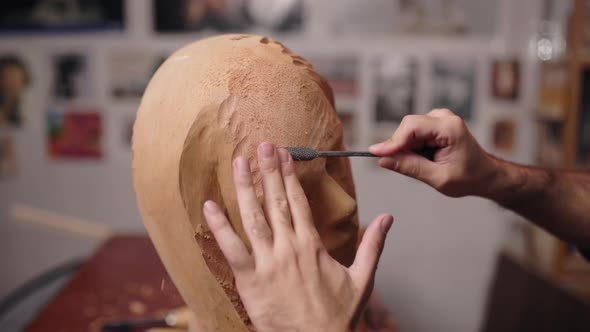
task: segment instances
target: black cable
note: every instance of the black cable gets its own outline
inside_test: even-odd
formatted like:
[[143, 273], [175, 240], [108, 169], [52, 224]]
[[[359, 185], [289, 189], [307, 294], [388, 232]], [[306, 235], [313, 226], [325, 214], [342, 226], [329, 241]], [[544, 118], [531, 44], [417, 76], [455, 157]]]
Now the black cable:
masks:
[[64, 263], [53, 268], [30, 280], [7, 295], [0, 302], [0, 318], [2, 317], [22, 301], [36, 291], [63, 276], [76, 271], [80, 268], [84, 261], [83, 259], [77, 259], [72, 261]]

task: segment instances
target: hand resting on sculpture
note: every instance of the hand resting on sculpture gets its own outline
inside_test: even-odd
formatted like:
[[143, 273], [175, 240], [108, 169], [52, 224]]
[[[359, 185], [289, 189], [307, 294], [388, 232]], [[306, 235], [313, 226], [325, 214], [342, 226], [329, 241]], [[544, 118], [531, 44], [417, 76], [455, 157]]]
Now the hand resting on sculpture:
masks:
[[237, 289], [252, 322], [258, 331], [348, 331], [354, 327], [373, 287], [376, 267], [384, 245], [386, 235], [393, 221], [391, 215], [380, 215], [368, 227], [356, 255], [354, 263], [348, 268], [340, 264], [328, 254], [315, 227], [308, 201], [295, 173], [295, 163], [287, 151], [283, 149], [276, 149], [271, 143], [261, 143], [258, 148], [258, 163], [262, 177], [264, 196], [263, 208], [256, 197], [248, 161], [245, 157], [237, 157], [233, 164], [233, 173], [242, 222], [252, 246], [252, 253], [248, 250], [216, 203], [208, 201], [204, 204], [203, 211], [209, 226], [234, 273]]

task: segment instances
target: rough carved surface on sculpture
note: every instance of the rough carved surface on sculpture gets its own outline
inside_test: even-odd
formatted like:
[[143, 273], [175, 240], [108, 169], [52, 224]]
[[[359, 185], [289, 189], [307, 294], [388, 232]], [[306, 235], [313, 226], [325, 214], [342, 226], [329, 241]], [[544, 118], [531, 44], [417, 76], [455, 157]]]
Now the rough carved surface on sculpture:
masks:
[[[252, 328], [236, 291], [232, 274], [202, 216], [202, 204], [209, 199], [219, 203], [243, 240], [248, 243], [241, 223], [231, 175], [231, 161], [239, 154], [250, 158], [259, 197], [262, 191], [255, 160], [256, 147], [260, 141], [270, 141], [279, 146], [306, 146], [321, 150], [343, 150], [341, 124], [334, 110], [334, 102], [331, 88], [306, 60], [290, 51], [280, 43], [266, 37], [249, 35], [223, 35], [196, 42], [179, 50], [169, 57], [152, 78], [142, 100], [134, 126], [133, 145], [133, 171], [138, 203], [144, 222], [164, 264], [203, 330], [244, 331]], [[311, 205], [317, 228], [329, 252], [343, 264], [349, 265], [354, 257], [358, 226], [354, 188], [349, 162], [344, 158], [319, 159], [297, 163], [297, 172]]]

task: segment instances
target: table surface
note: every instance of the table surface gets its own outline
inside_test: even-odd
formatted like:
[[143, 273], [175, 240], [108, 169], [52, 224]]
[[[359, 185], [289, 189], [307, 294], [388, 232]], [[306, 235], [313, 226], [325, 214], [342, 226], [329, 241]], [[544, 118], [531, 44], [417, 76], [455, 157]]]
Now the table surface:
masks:
[[112, 320], [143, 318], [159, 316], [173, 309], [184, 305], [183, 301], [164, 268], [149, 238], [145, 236], [116, 236], [107, 240], [36, 317], [27, 328], [26, 332], [35, 332], [58, 331], [62, 332], [99, 331], [102, 324]]

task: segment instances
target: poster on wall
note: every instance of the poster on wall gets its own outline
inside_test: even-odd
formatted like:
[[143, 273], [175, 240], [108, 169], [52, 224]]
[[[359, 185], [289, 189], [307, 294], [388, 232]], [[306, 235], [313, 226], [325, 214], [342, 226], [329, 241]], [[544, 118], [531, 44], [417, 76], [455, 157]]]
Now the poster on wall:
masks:
[[7, 132], [0, 132], [0, 181], [3, 180], [15, 177], [17, 173], [17, 163], [16, 158], [15, 143], [11, 134]]
[[136, 49], [123, 49], [112, 51], [108, 58], [108, 66], [111, 97], [116, 100], [136, 100], [140, 99], [149, 81], [154, 73], [166, 58], [165, 56], [156, 56], [144, 50]]
[[376, 61], [375, 70], [375, 89], [376, 93], [375, 102], [375, 122], [399, 122], [406, 115], [414, 113], [417, 78], [417, 65], [415, 60], [409, 57], [395, 56], [384, 56]]
[[102, 138], [102, 123], [101, 114], [96, 108], [90, 107], [84, 107], [70, 106], [62, 108], [63, 107], [51, 107], [47, 113], [47, 150], [48, 154], [51, 159], [98, 159], [102, 158], [103, 154], [101, 142]]
[[503, 119], [501, 120], [497, 120], [493, 125], [493, 140], [494, 148], [499, 151], [506, 152], [513, 152], [515, 144], [516, 136], [516, 127], [515, 122], [511, 119]]
[[22, 100], [27, 87], [30, 83], [30, 78], [29, 71], [23, 60], [16, 55], [8, 54], [0, 54], [0, 128], [11, 127], [13, 128], [21, 126], [23, 119]]
[[54, 56], [52, 60], [53, 69], [52, 94], [53, 98], [65, 100], [76, 99], [89, 97], [92, 91], [89, 74], [87, 58], [79, 53], [65, 53]]
[[24, 32], [37, 33], [79, 32], [90, 31], [121, 31], [124, 27], [124, 9], [123, 0], [31, 0], [27, 1], [0, 1], [0, 34], [20, 33]]
[[432, 64], [432, 77], [431, 81], [432, 91], [432, 95], [431, 108], [448, 108], [463, 119], [467, 121], [472, 119], [475, 105], [476, 85], [476, 61], [472, 59], [444, 59], [435, 59]]
[[492, 64], [492, 80], [491, 84], [492, 90], [491, 92], [493, 97], [497, 99], [509, 101], [514, 101], [519, 97], [520, 75], [520, 66], [518, 61], [514, 59], [509, 60], [495, 60]]
[[154, 13], [155, 31], [160, 32], [196, 31], [208, 29], [227, 32], [261, 28], [273, 31], [300, 31], [303, 21], [303, 0], [286, 0], [282, 1], [268, 0], [154, 0]]

